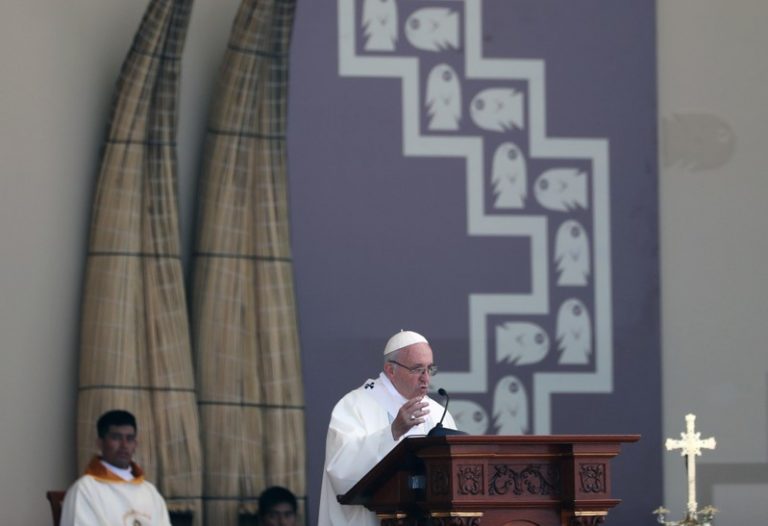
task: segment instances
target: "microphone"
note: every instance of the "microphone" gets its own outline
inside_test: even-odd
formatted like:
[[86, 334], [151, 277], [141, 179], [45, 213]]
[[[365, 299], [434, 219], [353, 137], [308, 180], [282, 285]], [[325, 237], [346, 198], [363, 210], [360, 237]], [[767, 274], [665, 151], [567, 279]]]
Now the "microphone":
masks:
[[443, 427], [442, 423], [446, 415], [450, 399], [446, 390], [442, 388], [438, 388], [438, 394], [446, 399], [443, 413], [439, 422], [431, 429], [427, 435], [429, 437], [453, 435], [465, 435], [469, 433], [453, 429]]
[[442, 423], [445, 417], [449, 403], [450, 399], [446, 390], [442, 388], [438, 388], [438, 394], [443, 397], [445, 397], [446, 401], [444, 406], [444, 410], [440, 420], [436, 426], [434, 427], [440, 428], [442, 427]]

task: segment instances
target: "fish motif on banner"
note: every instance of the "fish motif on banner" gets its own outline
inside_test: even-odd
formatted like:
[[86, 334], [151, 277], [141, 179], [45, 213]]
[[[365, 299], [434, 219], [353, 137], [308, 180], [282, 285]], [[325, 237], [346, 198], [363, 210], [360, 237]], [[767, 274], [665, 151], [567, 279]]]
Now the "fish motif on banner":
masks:
[[523, 208], [528, 195], [527, 168], [525, 156], [518, 146], [511, 142], [504, 142], [497, 147], [493, 156], [491, 180], [495, 197], [494, 206], [498, 208]]
[[555, 260], [558, 274], [557, 285], [587, 286], [590, 269], [590, 250], [588, 238], [588, 234], [582, 225], [576, 220], [568, 219], [558, 227], [555, 239]]
[[496, 326], [496, 339], [497, 361], [521, 365], [535, 364], [543, 360], [548, 353], [550, 345], [548, 335], [539, 325], [529, 322], [507, 322]]
[[405, 22], [405, 33], [406, 37], [413, 47], [423, 50], [436, 52], [451, 48], [455, 49], [459, 47], [459, 18], [457, 13], [452, 9], [440, 7], [423, 8], [413, 12]]
[[368, 51], [394, 51], [398, 37], [397, 5], [396, 0], [365, 0], [363, 4], [363, 23], [365, 34], [365, 49]]
[[489, 131], [504, 132], [510, 130], [523, 128], [523, 95], [518, 91], [512, 88], [490, 88], [477, 93], [470, 104], [472, 120], [478, 128]]
[[428, 129], [433, 130], [458, 130], [462, 113], [461, 102], [461, 92], [457, 74], [449, 64], [439, 64], [430, 71], [427, 81], [426, 92], [426, 103], [428, 108], [429, 120]]
[[466, 207], [454, 213], [466, 215], [466, 236], [489, 236], [496, 242], [524, 237], [530, 249], [519, 257], [529, 258], [529, 285], [524, 292], [509, 293], [500, 282], [498, 292], [470, 292], [467, 296], [467, 354], [463, 370], [442, 370], [436, 382], [452, 394], [451, 410], [460, 428], [475, 434], [550, 434], [555, 393], [612, 393], [613, 386], [609, 184], [609, 141], [586, 130], [583, 136], [550, 136], [546, 124], [557, 122], [557, 115], [547, 115], [546, 61], [542, 58], [485, 57], [482, 0], [408, 2], [404, 0], [338, 0], [339, 74], [343, 77], [379, 78], [389, 86], [398, 78], [402, 95], [402, 155], [408, 157], [464, 159], [460, 166], [466, 181]]

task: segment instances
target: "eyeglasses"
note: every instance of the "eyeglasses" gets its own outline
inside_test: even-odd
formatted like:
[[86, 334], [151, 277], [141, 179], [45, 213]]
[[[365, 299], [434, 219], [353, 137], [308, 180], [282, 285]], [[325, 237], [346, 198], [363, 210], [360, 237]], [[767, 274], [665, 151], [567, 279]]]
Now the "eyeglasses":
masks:
[[423, 366], [411, 367], [405, 365], [395, 360], [388, 360], [388, 362], [393, 363], [402, 367], [407, 370], [411, 374], [422, 376], [425, 372], [429, 372], [429, 376], [434, 376], [437, 372], [438, 369], [436, 365]]

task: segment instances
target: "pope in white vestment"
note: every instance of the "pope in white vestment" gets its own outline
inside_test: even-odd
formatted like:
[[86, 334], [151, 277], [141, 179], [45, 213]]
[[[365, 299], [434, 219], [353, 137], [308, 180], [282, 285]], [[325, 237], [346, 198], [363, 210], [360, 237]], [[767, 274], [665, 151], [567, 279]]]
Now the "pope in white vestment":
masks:
[[132, 480], [126, 480], [119, 476], [104, 462], [95, 456], [84, 473], [67, 492], [63, 505], [60, 526], [170, 526], [170, 519], [164, 500], [153, 484], [144, 480], [141, 468], [133, 462], [131, 466]]
[[[444, 408], [426, 395], [430, 378], [435, 370], [432, 360], [432, 351], [424, 337], [411, 331], [402, 331], [390, 339], [385, 349], [385, 362], [383, 370], [376, 379], [369, 379], [363, 385], [344, 396], [334, 407], [327, 436], [325, 466], [323, 475], [318, 526], [377, 526], [379, 522], [374, 513], [361, 506], [340, 505], [336, 497], [347, 492], [374, 466], [406, 436], [425, 435], [441, 420]], [[455, 423], [450, 414], [446, 414], [442, 425], [455, 429]]]

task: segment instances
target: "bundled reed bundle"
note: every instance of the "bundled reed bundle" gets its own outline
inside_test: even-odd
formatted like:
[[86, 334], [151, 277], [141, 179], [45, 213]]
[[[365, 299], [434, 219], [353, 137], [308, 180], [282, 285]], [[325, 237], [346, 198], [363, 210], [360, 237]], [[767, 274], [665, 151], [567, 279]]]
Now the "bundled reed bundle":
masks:
[[285, 156], [285, 134], [288, 50], [295, 6], [294, 0], [244, 0], [236, 15], [209, 123], [204, 171], [200, 184], [196, 248], [194, 257], [193, 326], [198, 392], [205, 462], [204, 489], [206, 524], [237, 526], [240, 515], [255, 512], [254, 500], [266, 486], [277, 484], [292, 489], [303, 503], [305, 490], [305, 444], [303, 391], [295, 310], [288, 219]]
[[194, 524], [202, 524], [202, 465], [198, 417], [180, 249], [177, 195], [176, 131], [177, 119], [177, 98], [181, 56], [191, 9], [191, 0], [153, 0], [149, 5], [119, 75], [93, 206], [82, 315], [77, 434], [79, 465], [84, 466], [93, 453], [96, 420], [104, 411], [118, 407], [133, 412], [138, 420], [140, 443], [136, 459], [168, 501], [170, 511], [194, 513]]

